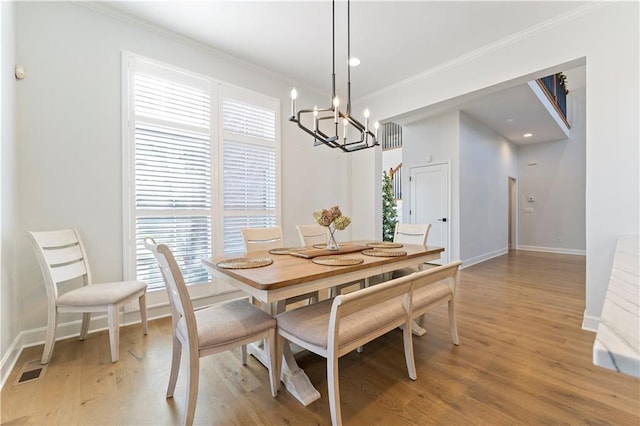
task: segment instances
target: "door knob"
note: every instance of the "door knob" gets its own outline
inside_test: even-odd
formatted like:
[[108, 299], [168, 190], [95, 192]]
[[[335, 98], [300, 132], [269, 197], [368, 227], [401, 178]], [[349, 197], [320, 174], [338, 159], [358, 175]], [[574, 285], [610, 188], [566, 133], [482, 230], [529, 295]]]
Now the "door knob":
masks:
[[446, 222], [447, 222], [447, 218], [440, 218], [442, 219], [437, 219], [437, 221]]

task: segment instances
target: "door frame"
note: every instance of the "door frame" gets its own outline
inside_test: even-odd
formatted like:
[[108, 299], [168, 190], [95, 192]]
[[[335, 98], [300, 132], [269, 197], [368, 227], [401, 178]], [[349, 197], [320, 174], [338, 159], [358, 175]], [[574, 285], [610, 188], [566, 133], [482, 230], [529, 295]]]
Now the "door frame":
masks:
[[[447, 165], [447, 207], [448, 213], [447, 222], [447, 234], [448, 262], [451, 262], [453, 257], [452, 240], [452, 217], [453, 213], [452, 202], [452, 169], [451, 160], [443, 161], [430, 163], [410, 165], [409, 170], [409, 177], [411, 178], [412, 174], [413, 169], [426, 167]], [[415, 208], [412, 186], [414, 184], [412, 179], [409, 179], [409, 183], [410, 211], [413, 212]], [[409, 215], [409, 222], [413, 224], [415, 215]], [[444, 265], [446, 262], [442, 261]]]
[[518, 180], [516, 177], [508, 176], [508, 204], [509, 202], [508, 211], [509, 217], [507, 222], [510, 229], [508, 233], [511, 237], [507, 243], [508, 250], [514, 250], [518, 249], [518, 224], [519, 210], [518, 203], [519, 199], [518, 190]]

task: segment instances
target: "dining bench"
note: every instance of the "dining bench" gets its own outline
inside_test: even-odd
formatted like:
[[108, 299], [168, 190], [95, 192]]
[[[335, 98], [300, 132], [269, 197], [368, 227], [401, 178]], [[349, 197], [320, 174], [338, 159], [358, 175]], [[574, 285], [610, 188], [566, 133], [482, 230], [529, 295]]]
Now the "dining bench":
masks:
[[[342, 424], [340, 405], [338, 374], [338, 358], [402, 325], [405, 359], [409, 377], [414, 381], [417, 377], [413, 349], [413, 343], [410, 322], [415, 317], [413, 310], [421, 315], [437, 303], [444, 301], [453, 301], [455, 286], [449, 281], [455, 281], [460, 262], [455, 262], [450, 264], [415, 273], [317, 303], [282, 313], [277, 316], [277, 378], [280, 373], [282, 354], [285, 343], [285, 339], [327, 359], [327, 374], [329, 401], [332, 424], [338, 425]], [[452, 328], [452, 340], [457, 344], [457, 330], [455, 330], [455, 317], [450, 317]], [[454, 304], [450, 304], [450, 315]]]

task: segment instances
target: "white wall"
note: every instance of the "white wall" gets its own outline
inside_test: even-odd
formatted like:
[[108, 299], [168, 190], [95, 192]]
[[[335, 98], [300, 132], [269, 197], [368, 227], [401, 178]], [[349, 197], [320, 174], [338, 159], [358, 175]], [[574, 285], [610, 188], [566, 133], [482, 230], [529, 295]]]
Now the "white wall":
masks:
[[411, 168], [440, 163], [450, 163], [451, 207], [448, 218], [451, 235], [450, 260], [460, 259], [460, 209], [459, 204], [460, 192], [459, 176], [460, 172], [459, 165], [459, 140], [460, 114], [457, 110], [412, 123], [403, 126], [403, 146], [402, 150], [403, 162], [403, 202], [405, 207], [403, 211], [403, 220], [406, 224], [411, 222], [409, 212], [411, 204], [411, 194], [409, 178], [411, 172]]
[[[519, 213], [518, 248], [578, 254], [585, 253], [586, 248], [585, 233], [585, 186], [586, 182], [585, 103], [585, 87], [571, 89], [568, 99], [568, 107], [572, 110], [570, 138], [562, 141], [520, 146], [518, 150], [519, 166]], [[528, 202], [528, 195], [535, 196], [535, 203]], [[534, 212], [526, 213], [524, 208], [532, 208]]]
[[[516, 150], [513, 145], [487, 127], [461, 112], [454, 111], [408, 124], [403, 127], [403, 168], [405, 172], [403, 186], [404, 201], [410, 207], [411, 200], [409, 176], [411, 168], [446, 162], [451, 163], [451, 198], [452, 210], [449, 215], [451, 235], [450, 259], [461, 259], [468, 265], [505, 253], [507, 249], [507, 213], [508, 191], [507, 180], [509, 176], [517, 176]], [[403, 220], [410, 223], [409, 207], [404, 210]]]
[[508, 178], [517, 176], [516, 148], [508, 141], [481, 123], [466, 114], [460, 113], [460, 178], [460, 257], [466, 266], [468, 266], [508, 252]]
[[[586, 244], [587, 252], [585, 328], [596, 330], [611, 268], [616, 239], [618, 234], [637, 234], [639, 230], [639, 144], [640, 136], [638, 118], [639, 112], [639, 5], [635, 2], [592, 2], [567, 15], [557, 17], [556, 21], [531, 28], [500, 42], [484, 48], [358, 101], [356, 106], [364, 103], [379, 116], [389, 118], [433, 104], [494, 86], [519, 83], [568, 68], [586, 60], [586, 82], [588, 101], [586, 108], [586, 147], [587, 153], [586, 176]], [[365, 191], [360, 188], [358, 202], [363, 209], [378, 205], [376, 188]], [[354, 162], [354, 175], [360, 165]], [[548, 49], [557, 44], [559, 49]]]
[[[347, 229], [351, 229], [351, 237], [356, 240], [361, 239], [382, 239], [382, 206], [381, 195], [376, 199], [372, 199], [373, 194], [382, 194], [382, 161], [381, 148], [377, 148], [363, 150], [348, 154], [351, 162], [351, 199], [352, 225]], [[344, 183], [349, 186], [349, 181]]]
[[[287, 120], [289, 113], [289, 92], [293, 82], [223, 54], [165, 33], [118, 19], [81, 3], [43, 2], [37, 3], [21, 2], [16, 4], [17, 20], [17, 61], [25, 66], [28, 77], [19, 83], [17, 127], [19, 146], [17, 155], [18, 181], [11, 204], [17, 205], [18, 221], [11, 246], [17, 262], [17, 293], [10, 298], [20, 316], [17, 322], [20, 330], [32, 330], [46, 325], [46, 294], [35, 258], [25, 236], [26, 231], [76, 226], [83, 235], [96, 281], [121, 279], [123, 275], [122, 246], [121, 53], [126, 50], [281, 99], [282, 159], [282, 222], [286, 245], [298, 245], [298, 236], [295, 226], [300, 223], [312, 223], [312, 210], [339, 203], [350, 215], [350, 165], [346, 156], [334, 150], [312, 147], [313, 142]], [[299, 105], [320, 104], [320, 95], [295, 82], [300, 94]]]
[[15, 207], [16, 183], [16, 153], [17, 141], [15, 121], [16, 113], [16, 81], [13, 73], [15, 62], [15, 9], [13, 3], [1, 2], [0, 7], [0, 157], [0, 295], [0, 361], [0, 383], [4, 382], [9, 372], [8, 368], [12, 363], [17, 355], [17, 348], [12, 346], [19, 332], [19, 318], [20, 312], [15, 302], [15, 282], [14, 278], [15, 266], [13, 244], [13, 239], [16, 234], [16, 211]]

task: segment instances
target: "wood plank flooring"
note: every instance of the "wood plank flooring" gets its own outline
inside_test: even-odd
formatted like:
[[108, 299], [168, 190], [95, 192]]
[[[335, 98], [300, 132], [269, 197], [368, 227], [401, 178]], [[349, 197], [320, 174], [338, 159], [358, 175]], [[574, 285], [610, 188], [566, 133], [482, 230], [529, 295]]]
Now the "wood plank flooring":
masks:
[[[640, 380], [591, 365], [594, 334], [581, 330], [585, 288], [585, 257], [518, 251], [462, 270], [457, 296], [458, 327], [461, 344], [454, 347], [449, 338], [446, 305], [435, 309], [424, 318], [429, 334], [414, 339], [418, 381], [409, 380], [404, 362], [401, 331], [394, 331], [366, 346], [363, 354], [351, 353], [340, 359], [340, 385], [344, 423], [355, 425], [490, 425], [589, 424], [640, 425]], [[138, 325], [121, 329], [120, 361], [111, 364], [107, 332], [91, 334], [86, 341], [69, 340], [58, 342], [44, 378], [13, 386], [22, 363], [41, 357], [42, 346], [25, 350], [1, 394], [0, 419], [3, 425], [88, 424], [180, 424], [185, 404], [185, 380], [181, 373], [173, 400], [165, 398], [171, 354], [170, 320], [166, 318], [149, 323], [149, 335], [144, 338]], [[239, 363], [239, 350], [201, 359], [200, 386], [195, 418], [196, 424], [330, 425], [325, 360], [310, 353], [300, 354], [299, 363], [323, 397], [305, 408], [283, 389], [275, 400], [270, 396], [267, 371], [252, 357], [245, 368]]]

